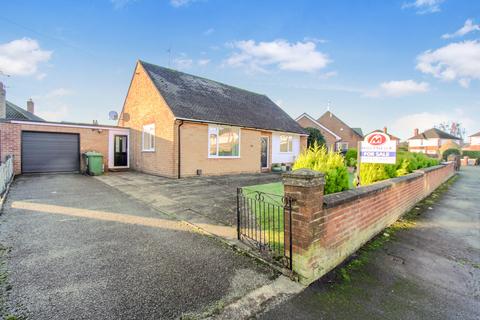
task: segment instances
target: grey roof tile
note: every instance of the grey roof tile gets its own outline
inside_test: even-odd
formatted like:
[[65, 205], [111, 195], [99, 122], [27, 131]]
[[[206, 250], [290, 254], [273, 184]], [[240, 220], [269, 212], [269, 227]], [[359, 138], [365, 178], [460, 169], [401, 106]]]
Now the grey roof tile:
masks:
[[305, 134], [303, 128], [278, 106], [266, 96], [207, 79], [140, 61], [142, 65], [169, 106], [176, 118], [210, 122], [277, 131]]
[[435, 128], [431, 128], [431, 129], [425, 131], [408, 139], [408, 140], [415, 139], [431, 139], [435, 138], [448, 139], [453, 139], [460, 140], [461, 138], [454, 136], [439, 129]]
[[8, 101], [6, 101], [6, 119], [9, 120], [22, 120], [41, 121], [45, 121], [45, 120], [22, 108]]

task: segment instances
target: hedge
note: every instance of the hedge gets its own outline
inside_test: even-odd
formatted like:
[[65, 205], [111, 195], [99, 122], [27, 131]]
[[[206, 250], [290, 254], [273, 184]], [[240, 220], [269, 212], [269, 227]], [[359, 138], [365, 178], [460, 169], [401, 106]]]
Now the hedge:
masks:
[[464, 150], [462, 153], [463, 156], [468, 156], [470, 158], [478, 158], [476, 159], [480, 158], [480, 151], [474, 151]]
[[349, 189], [349, 177], [347, 168], [343, 157], [340, 153], [327, 150], [325, 146], [319, 146], [315, 143], [312, 147], [308, 148], [299, 155], [293, 166], [294, 170], [305, 168], [325, 173], [325, 182], [324, 193], [327, 194], [343, 191]]
[[413, 172], [414, 170], [437, 165], [441, 162], [437, 159], [430, 158], [422, 153], [416, 153], [401, 151], [397, 153], [396, 164], [371, 164], [367, 163], [361, 164], [360, 171], [360, 179], [361, 185], [367, 185], [379, 181], [404, 175]]

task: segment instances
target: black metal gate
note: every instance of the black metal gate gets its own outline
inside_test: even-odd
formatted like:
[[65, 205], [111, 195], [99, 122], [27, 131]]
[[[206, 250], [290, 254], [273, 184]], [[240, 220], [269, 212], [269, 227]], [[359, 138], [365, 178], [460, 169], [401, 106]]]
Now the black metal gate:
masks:
[[247, 188], [237, 188], [237, 235], [239, 240], [259, 250], [262, 256], [287, 268], [292, 269], [292, 244], [291, 240], [292, 232], [291, 224], [292, 200], [288, 197], [256, 191], [252, 191]]

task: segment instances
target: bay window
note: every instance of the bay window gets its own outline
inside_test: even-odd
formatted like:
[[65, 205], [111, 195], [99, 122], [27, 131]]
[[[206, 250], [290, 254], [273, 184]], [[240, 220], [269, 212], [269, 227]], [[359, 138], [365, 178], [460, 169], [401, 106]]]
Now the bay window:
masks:
[[215, 125], [209, 125], [208, 150], [208, 156], [211, 158], [234, 158], [240, 156], [240, 128], [236, 127], [225, 126]]

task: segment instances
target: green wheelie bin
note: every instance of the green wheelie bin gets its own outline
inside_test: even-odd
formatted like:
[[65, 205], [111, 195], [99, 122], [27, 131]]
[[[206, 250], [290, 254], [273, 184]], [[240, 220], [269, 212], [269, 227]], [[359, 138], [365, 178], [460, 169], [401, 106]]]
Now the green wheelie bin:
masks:
[[86, 159], [87, 173], [94, 176], [103, 174], [103, 156], [101, 153], [95, 152], [91, 151], [93, 152], [88, 152], [84, 153], [84, 155]]

